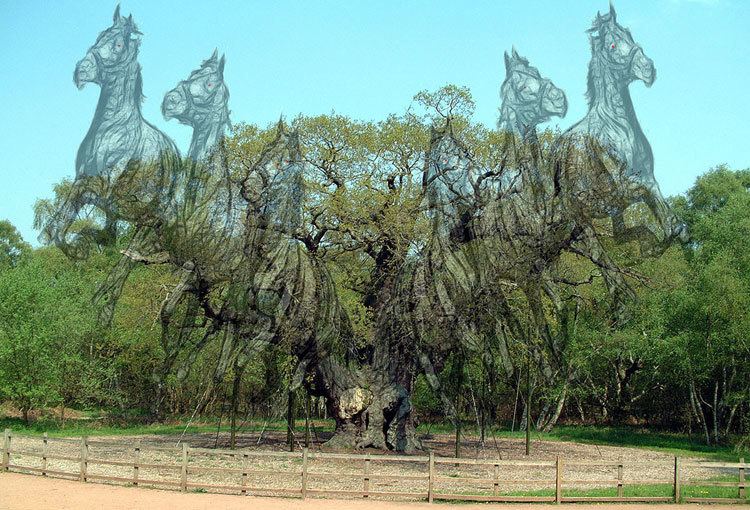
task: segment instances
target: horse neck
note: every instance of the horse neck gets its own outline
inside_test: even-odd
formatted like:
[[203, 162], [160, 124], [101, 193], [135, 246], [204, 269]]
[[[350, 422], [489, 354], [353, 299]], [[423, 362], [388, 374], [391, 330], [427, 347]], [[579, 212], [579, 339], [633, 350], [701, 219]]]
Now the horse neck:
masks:
[[608, 121], [607, 125], [625, 126], [635, 131], [640, 131], [629, 91], [629, 81], [619, 80], [609, 68], [601, 61], [601, 57], [595, 55], [590, 63], [587, 96], [589, 100], [589, 108], [588, 117], [595, 116]]
[[100, 96], [95, 116], [95, 121], [105, 125], [138, 122], [142, 122], [141, 106], [142, 96], [141, 68], [134, 58], [127, 66], [102, 81]]
[[226, 131], [229, 127], [230, 123], [227, 111], [225, 107], [219, 115], [205, 116], [203, 121], [194, 124], [194, 129], [189, 151], [189, 157], [196, 161], [199, 161], [206, 157], [217, 145], [225, 135]]
[[514, 107], [511, 101], [504, 100], [501, 109], [501, 115], [499, 123], [500, 129], [508, 131], [521, 139], [526, 139], [531, 136], [535, 138], [536, 134], [537, 116], [534, 111], [525, 111], [522, 109]]

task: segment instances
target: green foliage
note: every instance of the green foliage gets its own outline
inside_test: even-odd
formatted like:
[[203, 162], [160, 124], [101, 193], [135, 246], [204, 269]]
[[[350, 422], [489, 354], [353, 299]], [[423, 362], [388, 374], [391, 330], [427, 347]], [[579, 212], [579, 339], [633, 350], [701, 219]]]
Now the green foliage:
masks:
[[29, 244], [25, 242], [20, 234], [14, 226], [8, 220], [0, 220], [0, 271], [15, 267], [23, 256], [29, 252], [31, 248]]
[[89, 300], [91, 285], [84, 272], [55, 249], [42, 249], [29, 255], [13, 269], [0, 273], [0, 394], [15, 404], [26, 414], [30, 409], [63, 403], [74, 394], [81, 399], [97, 393], [106, 376], [98, 371], [90, 373], [84, 359], [87, 347], [92, 352], [97, 348], [94, 319]]

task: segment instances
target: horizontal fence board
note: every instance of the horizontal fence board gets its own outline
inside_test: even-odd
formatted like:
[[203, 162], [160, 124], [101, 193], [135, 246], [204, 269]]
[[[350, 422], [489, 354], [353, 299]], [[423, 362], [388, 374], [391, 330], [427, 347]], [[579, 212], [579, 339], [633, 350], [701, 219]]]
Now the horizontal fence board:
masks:
[[[420, 456], [391, 455], [370, 455], [369, 460], [372, 462], [406, 462], [427, 463], [430, 457]], [[318, 452], [318, 453], [308, 453], [308, 459], [313, 459], [320, 458], [327, 459], [350, 460], [364, 461], [368, 456], [361, 454], [351, 454], [329, 453]]]
[[455, 481], [463, 483], [464, 482], [473, 482], [495, 484], [524, 484], [547, 485], [553, 485], [557, 482], [553, 479], [549, 480], [509, 480], [481, 477], [462, 477], [440, 476], [434, 476], [433, 480], [437, 482], [444, 482]]
[[683, 485], [689, 485], [695, 487], [720, 487], [741, 488], [745, 488], [750, 487], [750, 482], [746, 482], [718, 481], [708, 481], [692, 479], [688, 481], [683, 481]]
[[79, 477], [79, 472], [72, 473], [72, 472], [61, 471], [48, 469], [18, 465], [13, 464], [9, 464], [8, 467], [10, 469], [22, 470], [40, 473], [45, 473], [49, 475], [63, 476], [67, 476], [77, 478]]
[[729, 468], [736, 469], [743, 468], [747, 469], [750, 468], [750, 463], [738, 463], [724, 462], [682, 461], [681, 463], [682, 467], [714, 468]]
[[364, 474], [363, 472], [357, 473], [339, 473], [313, 472], [307, 471], [307, 477], [324, 478], [329, 478], [333, 477], [338, 478], [369, 479], [367, 480], [410, 480], [425, 481], [429, 479], [429, 475], [410, 475], [388, 474]]
[[250, 493], [265, 493], [282, 494], [297, 495], [301, 495], [301, 489], [274, 488], [262, 487], [255, 487], [248, 486], [240, 488]]
[[139, 467], [143, 467], [143, 465], [139, 463], [137, 464], [132, 461], [116, 461], [105, 459], [87, 458], [86, 462], [89, 464], [106, 465], [116, 466], [133, 467], [137, 465]]
[[502, 496], [482, 495], [460, 494], [452, 494], [435, 492], [432, 497], [437, 500], [460, 500], [471, 501], [494, 502], [542, 502], [547, 503], [555, 501], [555, 497], [551, 496], [547, 497], [543, 496]]
[[[61, 442], [71, 444], [80, 444], [80, 438], [67, 438], [53, 437], [49, 437], [46, 439], [50, 442]], [[42, 436], [12, 433], [8, 436], [12, 439], [17, 438], [28, 440], [41, 440], [44, 438]]]
[[572, 503], [577, 502], [653, 502], [672, 502], [674, 497], [663, 497], [641, 496], [626, 496], [620, 497], [614, 496], [610, 497], [604, 496], [591, 497], [581, 496], [577, 496], [573, 497], [564, 497], [560, 500], [563, 502], [568, 502]]
[[200, 448], [190, 447], [189, 451], [191, 455], [196, 454], [212, 456], [233, 456], [263, 457], [274, 457], [292, 459], [302, 459], [302, 453], [286, 452], [256, 451], [245, 449], [228, 450], [224, 449], [220, 449]]
[[435, 464], [452, 464], [475, 465], [492, 466], [496, 465], [501, 466], [528, 467], [537, 467], [552, 468], [556, 467], [555, 461], [509, 461], [477, 459], [470, 459], [443, 457], [435, 457], [434, 460]]
[[427, 492], [406, 492], [384, 491], [375, 491], [371, 490], [365, 493], [364, 491], [337, 489], [311, 489], [307, 488], [307, 494], [328, 495], [348, 496], [371, 497], [397, 497], [420, 498], [427, 498]]
[[250, 474], [251, 471], [240, 468], [228, 468], [208, 466], [198, 466], [188, 465], [188, 474], [195, 474], [215, 472], [223, 473], [238, 474]]
[[[117, 481], [125, 483], [131, 483], [135, 480], [131, 477], [121, 477], [109, 475], [93, 475], [87, 473], [86, 477], [88, 481], [89, 480]], [[148, 483], [143, 480], [138, 479], [138, 483]]]
[[[612, 468], [617, 468], [626, 464], [618, 461], [596, 461], [574, 460], [565, 460], [565, 466], [587, 466], [591, 467]], [[627, 463], [628, 466], [633, 466], [635, 463]]]
[[187, 488], [193, 488], [216, 489], [224, 490], [241, 491], [246, 491], [249, 489], [240, 485], [226, 485], [216, 484], [200, 483], [196, 483], [188, 482], [186, 485]]
[[624, 485], [623, 481], [616, 479], [585, 479], [587, 480], [572, 479], [564, 478], [564, 484], [570, 484], [591, 485], [598, 484], [617, 485], [621, 483]]
[[11, 450], [9, 451], [10, 455], [19, 456], [26, 456], [40, 458], [46, 458], [49, 460], [59, 460], [77, 462], [81, 461], [81, 457], [75, 457], [52, 454], [46, 454], [38, 452], [25, 451], [21, 450]]

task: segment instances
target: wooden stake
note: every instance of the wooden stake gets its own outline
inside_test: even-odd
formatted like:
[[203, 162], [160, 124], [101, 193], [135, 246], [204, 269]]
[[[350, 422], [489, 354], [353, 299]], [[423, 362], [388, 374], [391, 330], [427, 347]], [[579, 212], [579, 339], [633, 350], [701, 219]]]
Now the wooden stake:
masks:
[[247, 466], [248, 454], [244, 453], [242, 461], [242, 469], [241, 486], [244, 488], [240, 491], [243, 495], [247, 494], [247, 490], [243, 487], [247, 487], [247, 479], [248, 475], [246, 471], [247, 471]]
[[88, 460], [88, 446], [87, 437], [83, 436], [81, 439], [80, 450], [80, 465], [79, 480], [82, 482], [86, 482], [87, 468]]
[[562, 501], [562, 496], [563, 466], [563, 462], [559, 455], [556, 458], [556, 482], [555, 503], [559, 505]]
[[8, 427], [4, 430], [3, 449], [3, 454], [2, 467], [3, 471], [9, 471], [10, 459], [11, 433], [11, 431]]
[[186, 443], [182, 443], [182, 450], [181, 473], [181, 487], [183, 492], [187, 492], [187, 477], [188, 455], [188, 447]]
[[494, 477], [493, 486], [493, 495], [498, 497], [499, 493], [499, 464], [495, 464], [493, 470], [493, 479]]
[[138, 439], [135, 447], [134, 448], [133, 471], [133, 485], [136, 486], [138, 485], [139, 473], [140, 451], [141, 449], [141, 439]]
[[674, 461], [674, 488], [673, 486], [674, 494], [674, 503], [679, 504], [681, 499], [680, 469], [680, 462], [679, 457], [675, 456]]
[[308, 453], [308, 448], [304, 447], [302, 454], [302, 488], [301, 490], [302, 498], [306, 500], [307, 494], [307, 475]]
[[[739, 471], [739, 480], [740, 488], [739, 486], [738, 497], [743, 500], [746, 496], [746, 489], [744, 485], [745, 483], [745, 468], [740, 466]], [[739, 461], [742, 464], [744, 464], [745, 460], [744, 458], [740, 458]]]
[[46, 431], [43, 435], [43, 446], [42, 469], [42, 476], [47, 476], [46, 469], [47, 471], [48, 461], [47, 457], [48, 453], [48, 434]]
[[429, 453], [428, 476], [428, 503], [433, 503], [433, 499], [434, 495], [433, 496], [434, 476], [434, 465], [435, 467], [434, 458], [434, 454], [432, 451]]
[[365, 458], [364, 464], [363, 487], [363, 498], [368, 498], [369, 496], [370, 469], [370, 457], [368, 453]]

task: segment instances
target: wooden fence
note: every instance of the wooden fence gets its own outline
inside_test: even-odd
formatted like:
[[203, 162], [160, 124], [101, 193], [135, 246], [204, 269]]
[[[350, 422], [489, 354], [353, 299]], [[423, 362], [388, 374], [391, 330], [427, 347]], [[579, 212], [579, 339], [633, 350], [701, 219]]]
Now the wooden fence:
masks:
[[[670, 480], [647, 480], [625, 479], [624, 473], [639, 462], [567, 460], [560, 456], [553, 460], [504, 460], [451, 458], [434, 456], [393, 456], [312, 452], [305, 448], [299, 453], [246, 450], [227, 450], [189, 447], [185, 442], [179, 448], [142, 444], [139, 439], [131, 443], [98, 440], [61, 438], [19, 436], [6, 429], [4, 433], [2, 455], [2, 470], [89, 481], [112, 482], [137, 486], [145, 485], [176, 490], [208, 490], [241, 494], [307, 497], [316, 496], [407, 498], [428, 500], [453, 500], [495, 502], [743, 502], [747, 503], [745, 472], [750, 466], [742, 459], [738, 462], [709, 462], [676, 458], [665, 474]], [[737, 488], [736, 497], [682, 497], [688, 486]], [[713, 481], [702, 478], [686, 478], [685, 473], [696, 467], [705, 470], [718, 470], [719, 474], [737, 473], [737, 481]], [[625, 486], [661, 485], [672, 495], [625, 495]], [[607, 470], [613, 474], [611, 478], [592, 478], [568, 477], [565, 470], [574, 468], [590, 476], [592, 472]], [[610, 487], [614, 496], [587, 496], [581, 487]], [[398, 468], [393, 472], [377, 472], [372, 469], [375, 463], [388, 466], [409, 464], [409, 469]], [[375, 484], [382, 480], [409, 485], [399, 490], [385, 490]], [[348, 489], [320, 487], [320, 482], [350, 480]], [[208, 461], [219, 457], [230, 459], [236, 467], [228, 467]], [[337, 463], [334, 469], [316, 469], [313, 465], [316, 461]], [[218, 483], [198, 478], [207, 474], [221, 475]], [[95, 472], [95, 466], [119, 470], [117, 474]], [[155, 460], [143, 457], [147, 453], [163, 455]], [[158, 476], [144, 477], [144, 470], [157, 472]], [[518, 487], [539, 487], [539, 490], [517, 490]], [[538, 475], [517, 478], [528, 471]], [[23, 459], [38, 459], [35, 466]], [[103, 451], [97, 457], [91, 449]], [[24, 448], [14, 447], [16, 442], [23, 444]], [[286, 476], [287, 484], [278, 482]], [[477, 491], [476, 486], [482, 486], [485, 491]], [[50, 444], [62, 444], [53, 449]], [[445, 468], [455, 470], [446, 474]], [[293, 469], [280, 469], [292, 465]], [[262, 479], [267, 483], [254, 483]]]

